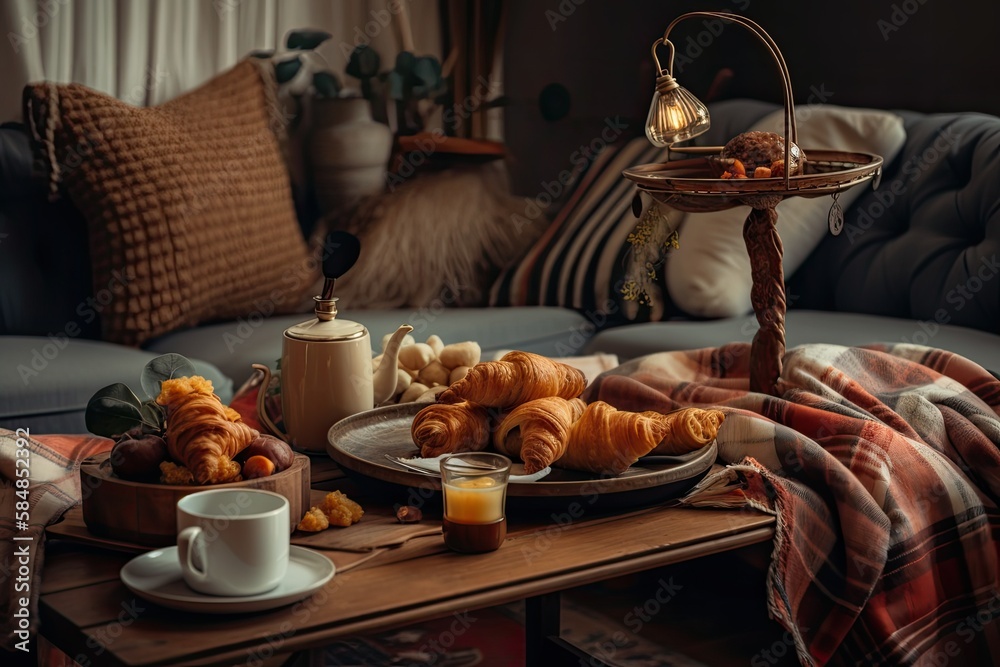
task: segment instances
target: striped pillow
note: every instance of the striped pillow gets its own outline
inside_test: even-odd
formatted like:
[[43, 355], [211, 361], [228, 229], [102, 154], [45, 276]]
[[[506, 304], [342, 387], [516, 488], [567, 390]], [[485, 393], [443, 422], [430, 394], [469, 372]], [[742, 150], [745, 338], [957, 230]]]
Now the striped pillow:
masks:
[[[490, 306], [559, 306], [579, 310], [596, 325], [616, 319], [657, 319], [665, 307], [657, 298], [662, 292], [662, 285], [649, 305], [623, 300], [622, 292], [632, 247], [627, 239], [638, 223], [631, 210], [636, 189], [632, 182], [622, 176], [622, 170], [640, 164], [667, 160], [667, 149], [653, 147], [644, 136], [606, 147], [577, 181], [575, 188], [548, 228], [522, 259], [502, 272], [491, 288]], [[669, 221], [674, 228], [679, 219]]]

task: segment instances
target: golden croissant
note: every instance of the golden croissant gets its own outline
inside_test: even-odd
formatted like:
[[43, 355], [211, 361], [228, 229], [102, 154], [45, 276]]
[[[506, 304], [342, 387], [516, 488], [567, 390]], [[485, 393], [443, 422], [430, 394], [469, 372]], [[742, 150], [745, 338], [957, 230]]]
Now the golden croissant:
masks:
[[586, 405], [580, 398], [567, 399], [556, 397], [545, 397], [526, 402], [513, 409], [501, 422], [494, 436], [494, 446], [497, 451], [511, 458], [523, 460], [526, 474], [532, 474], [545, 468], [565, 454], [570, 429], [583, 413]]
[[420, 449], [421, 457], [430, 458], [447, 453], [474, 451], [479, 451], [486, 448], [490, 441], [490, 416], [487, 408], [465, 401], [457, 402], [437, 402], [421, 409], [415, 416], [411, 426], [411, 435], [414, 442]]
[[553, 396], [569, 399], [578, 397], [586, 387], [586, 378], [582, 371], [570, 366], [533, 353], [513, 351], [506, 354], [500, 361], [482, 362], [473, 366], [465, 377], [451, 386], [449, 390], [462, 399], [484, 406], [502, 409], [508, 409], [534, 399]]
[[603, 401], [597, 401], [588, 405], [580, 417], [569, 430], [565, 453], [553, 464], [563, 468], [614, 476], [620, 475], [641, 457], [653, 450], [668, 432], [669, 428], [663, 419], [664, 415], [654, 412], [637, 413], [618, 410]]
[[212, 382], [200, 376], [164, 380], [156, 402], [166, 407], [166, 430], [165, 439], [170, 456], [190, 470], [198, 484], [222, 483], [239, 480], [241, 466], [231, 459], [259, 436], [259, 432], [243, 423], [239, 414], [231, 408], [224, 406], [214, 392]]
[[686, 408], [660, 416], [668, 426], [668, 430], [663, 440], [649, 453], [655, 455], [675, 455], [684, 454], [702, 448], [716, 438], [719, 428], [725, 417], [722, 411], [715, 409]]

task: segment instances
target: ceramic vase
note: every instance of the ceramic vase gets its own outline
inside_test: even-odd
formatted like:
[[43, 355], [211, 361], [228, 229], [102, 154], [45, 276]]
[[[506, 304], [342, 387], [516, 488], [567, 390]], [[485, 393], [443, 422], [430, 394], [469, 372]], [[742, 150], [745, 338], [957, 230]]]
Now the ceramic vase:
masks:
[[385, 188], [387, 167], [393, 140], [392, 133], [388, 126], [373, 120], [369, 100], [358, 98], [313, 99], [312, 104], [312, 125], [307, 152], [312, 181], [319, 205], [325, 214], [342, 210], [356, 203], [363, 197], [381, 192]]

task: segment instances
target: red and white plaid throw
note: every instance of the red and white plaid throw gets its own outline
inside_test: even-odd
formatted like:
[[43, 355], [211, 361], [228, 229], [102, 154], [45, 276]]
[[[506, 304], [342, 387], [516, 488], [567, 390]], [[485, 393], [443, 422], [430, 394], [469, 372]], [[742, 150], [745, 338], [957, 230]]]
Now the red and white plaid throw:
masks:
[[[33, 638], [37, 628], [45, 527], [59, 520], [66, 511], [81, 501], [80, 462], [87, 457], [110, 449], [113, 443], [110, 439], [93, 436], [63, 435], [46, 435], [35, 437], [23, 430], [15, 431], [0, 428], [0, 620], [0, 645], [9, 651], [16, 651], [27, 642], [26, 630]], [[23, 597], [30, 601], [26, 608], [20, 604]]]
[[655, 354], [632, 361], [602, 375], [587, 391], [586, 400], [604, 400], [621, 409], [667, 411], [686, 406], [721, 406], [727, 415], [718, 437], [719, 453], [728, 468], [703, 480], [682, 500], [686, 505], [752, 508], [777, 515], [777, 527], [767, 589], [768, 612], [793, 635], [802, 664], [867, 664], [1000, 665], [1000, 512], [1000, 381], [977, 364], [949, 352], [915, 345], [803, 346], [787, 351], [777, 397], [748, 392], [749, 344], [741, 343], [693, 351]]

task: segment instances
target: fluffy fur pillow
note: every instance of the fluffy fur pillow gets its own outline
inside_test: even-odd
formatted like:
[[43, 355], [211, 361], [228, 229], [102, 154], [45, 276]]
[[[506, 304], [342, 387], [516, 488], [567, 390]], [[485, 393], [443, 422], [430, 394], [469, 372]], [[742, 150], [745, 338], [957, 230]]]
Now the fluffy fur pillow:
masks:
[[348, 309], [485, 305], [485, 293], [501, 268], [516, 258], [534, 242], [541, 230], [540, 225], [524, 224], [525, 199], [510, 195], [503, 162], [496, 162], [425, 172], [412, 177], [390, 192], [366, 199], [346, 215], [325, 220], [322, 229], [344, 229], [360, 237], [362, 251], [358, 264], [336, 285], [341, 307]]

